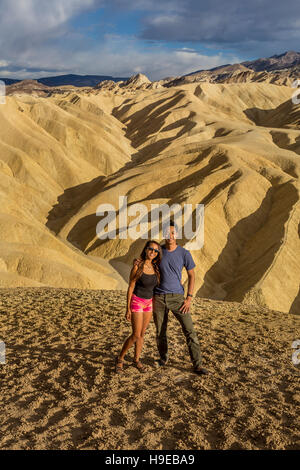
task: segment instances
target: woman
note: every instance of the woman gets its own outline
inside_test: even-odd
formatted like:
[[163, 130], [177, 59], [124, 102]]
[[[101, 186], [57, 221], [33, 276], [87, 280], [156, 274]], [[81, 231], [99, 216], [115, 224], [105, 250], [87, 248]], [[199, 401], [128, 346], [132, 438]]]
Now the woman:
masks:
[[152, 302], [154, 287], [160, 283], [160, 275], [159, 266], [162, 256], [162, 250], [160, 244], [150, 239], [146, 244], [140, 256], [141, 261], [133, 266], [130, 274], [129, 285], [127, 293], [127, 309], [125, 317], [132, 325], [132, 334], [127, 338], [119, 355], [116, 359], [115, 371], [119, 373], [123, 371], [123, 366], [124, 358], [128, 350], [135, 344], [134, 365], [142, 372], [146, 369], [140, 360], [140, 356], [143, 344], [144, 335], [152, 316]]

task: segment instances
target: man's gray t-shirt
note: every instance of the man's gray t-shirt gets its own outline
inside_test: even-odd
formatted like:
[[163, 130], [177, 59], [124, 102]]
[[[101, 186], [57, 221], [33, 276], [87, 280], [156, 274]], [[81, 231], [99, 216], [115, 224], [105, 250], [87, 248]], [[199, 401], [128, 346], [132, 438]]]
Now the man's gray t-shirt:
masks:
[[176, 249], [172, 251], [168, 251], [164, 245], [160, 248], [162, 248], [162, 260], [160, 264], [161, 281], [159, 286], [155, 287], [154, 294], [158, 294], [177, 293], [184, 294], [184, 289], [181, 283], [181, 278], [183, 266], [188, 270], [194, 269], [195, 264], [191, 254], [188, 250], [178, 245]]

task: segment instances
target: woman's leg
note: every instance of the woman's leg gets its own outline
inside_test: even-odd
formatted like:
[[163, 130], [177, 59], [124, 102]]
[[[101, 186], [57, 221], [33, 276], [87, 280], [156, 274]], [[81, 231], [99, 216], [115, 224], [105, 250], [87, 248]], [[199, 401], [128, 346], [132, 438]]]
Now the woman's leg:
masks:
[[132, 328], [133, 332], [132, 333], [126, 340], [119, 356], [119, 360], [123, 360], [127, 352], [133, 345], [140, 338], [143, 326], [143, 312], [132, 312], [131, 318]]
[[142, 326], [140, 336], [137, 340], [135, 344], [135, 355], [134, 360], [135, 362], [139, 362], [140, 356], [142, 350], [144, 339], [144, 335], [152, 316], [152, 311], [144, 311], [142, 315]]

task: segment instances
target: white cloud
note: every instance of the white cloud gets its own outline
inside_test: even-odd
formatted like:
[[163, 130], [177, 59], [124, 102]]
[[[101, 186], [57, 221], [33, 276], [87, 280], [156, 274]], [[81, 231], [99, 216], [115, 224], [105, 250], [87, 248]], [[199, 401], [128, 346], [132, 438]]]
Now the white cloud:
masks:
[[161, 15], [153, 18], [152, 23], [157, 26], [158, 25], [165, 24], [163, 25], [170, 24], [176, 24], [180, 19], [180, 17], [176, 15]]
[[118, 76], [127, 76], [140, 72], [146, 74], [150, 80], [157, 80], [169, 76], [174, 76], [183, 75], [201, 69], [211, 68], [226, 63], [230, 63], [239, 62], [239, 58], [234, 55], [219, 54], [208, 56], [199, 53], [195, 51], [181, 51], [161, 48], [160, 50], [153, 48], [146, 52], [140, 48], [137, 41], [130, 37], [128, 38], [122, 36], [118, 37], [115, 36], [113, 41], [107, 43], [98, 50], [92, 50], [81, 52], [73, 57], [74, 61], [81, 70], [85, 70], [88, 73], [100, 74], [104, 73], [109, 75]]
[[[49, 36], [58, 34], [64, 31], [63, 27], [70, 18], [82, 11], [92, 8], [101, 2], [94, 0], [51, 0], [51, 2], [44, 0], [20, 0], [16, 1], [6, 0], [0, 0], [0, 40], [1, 52], [12, 45], [22, 50], [22, 45], [26, 48], [27, 41], [30, 36], [42, 42], [48, 39]], [[38, 42], [35, 45], [37, 48], [40, 44]]]
[[[84, 74], [110, 75], [124, 77], [139, 73], [144, 73], [152, 80], [158, 80], [168, 76], [180, 76], [201, 69], [211, 68], [226, 63], [231, 63], [240, 61], [234, 56], [220, 54], [208, 56], [189, 50], [174, 50], [163, 48], [158, 49], [153, 47], [145, 51], [134, 38], [114, 35], [107, 38], [104, 44], [84, 49], [73, 50], [70, 55], [63, 49], [53, 48], [47, 45], [40, 49], [34, 49], [27, 53], [26, 61], [19, 65], [23, 69], [13, 73], [6, 73], [6, 77], [21, 78], [37, 78], [59, 74], [71, 73]], [[28, 68], [37, 68], [42, 72], [33, 72]], [[2, 76], [4, 72], [0, 71]]]
[[[126, 77], [139, 72], [145, 73], [152, 81], [169, 76], [176, 76], [186, 74], [199, 69], [210, 68], [226, 63], [239, 62], [237, 58], [230, 54], [221, 54], [206, 56], [191, 48], [169, 49], [161, 43], [159, 47], [141, 41], [135, 35], [104, 34], [98, 43], [88, 39], [80, 32], [70, 28], [69, 22], [75, 15], [105, 5], [105, 0], [54, 0], [50, 2], [43, 0], [0, 0], [0, 39], [1, 55], [0, 66], [6, 69], [0, 71], [2, 77], [21, 78], [37, 78], [68, 73], [107, 75]], [[152, 0], [123, 0], [112, 0], [115, 9], [120, 3], [126, 8], [151, 10], [151, 6], [159, 14], [157, 21], [169, 22], [172, 26], [183, 6], [181, 1], [163, 0], [157, 3]]]

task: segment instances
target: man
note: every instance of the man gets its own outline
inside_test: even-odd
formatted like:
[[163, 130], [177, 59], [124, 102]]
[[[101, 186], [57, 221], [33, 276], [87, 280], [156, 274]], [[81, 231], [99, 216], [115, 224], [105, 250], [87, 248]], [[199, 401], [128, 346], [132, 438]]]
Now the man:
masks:
[[[168, 363], [168, 351], [167, 328], [169, 310], [171, 310], [175, 317], [180, 323], [185, 336], [191, 360], [193, 364], [194, 372], [200, 375], [205, 374], [209, 372], [201, 366], [201, 362], [200, 346], [190, 313], [189, 312], [193, 293], [195, 278], [194, 270], [195, 264], [190, 252], [176, 243], [177, 233], [175, 221], [171, 220], [165, 236], [165, 245], [162, 245], [163, 256], [160, 264], [161, 280], [159, 287], [156, 287], [154, 291], [153, 312], [154, 320], [156, 328], [156, 335], [157, 345], [160, 356], [158, 363], [161, 367]], [[188, 281], [187, 298], [184, 297], [184, 289], [181, 280], [182, 270], [184, 266], [188, 274]]]

